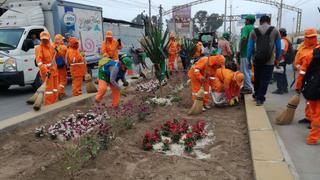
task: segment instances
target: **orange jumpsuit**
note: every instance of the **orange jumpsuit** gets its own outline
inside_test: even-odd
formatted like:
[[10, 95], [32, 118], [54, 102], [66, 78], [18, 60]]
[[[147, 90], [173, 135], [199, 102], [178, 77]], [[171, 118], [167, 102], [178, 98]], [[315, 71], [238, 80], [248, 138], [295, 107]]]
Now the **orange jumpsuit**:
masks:
[[202, 50], [202, 43], [200, 42], [199, 41], [196, 45], [195, 53], [193, 57], [193, 58], [197, 58], [201, 56]]
[[120, 45], [119, 43], [115, 38], [114, 40], [113, 35], [111, 31], [107, 31], [106, 34], [106, 38], [102, 45], [102, 46], [101, 50], [104, 57], [108, 57], [114, 60], [119, 60], [119, 58], [118, 51], [122, 49], [123, 48], [123, 44], [121, 43]]
[[[44, 105], [48, 105], [53, 104], [58, 100], [58, 74], [57, 67], [54, 61], [52, 61], [54, 57], [55, 51], [53, 47], [49, 44], [45, 45], [41, 43], [36, 49], [35, 51], [36, 55], [36, 61], [38, 66], [40, 70], [40, 75], [42, 79], [43, 83], [45, 81], [46, 79], [46, 84], [46, 88], [44, 94]], [[50, 73], [49, 79], [48, 77], [47, 81], [46, 78], [46, 73]]]
[[82, 94], [82, 87], [83, 79], [86, 73], [86, 66], [84, 58], [81, 54], [79, 50], [77, 45], [78, 43], [77, 39], [73, 38], [70, 38], [69, 41], [69, 47], [67, 53], [67, 61], [70, 66], [70, 71], [72, 79], [72, 96], [78, 96]]
[[176, 42], [173, 37], [173, 39], [170, 39], [168, 47], [168, 69], [169, 71], [173, 71], [175, 68], [175, 63], [176, 57], [179, 51], [178, 50], [178, 46], [177, 42]]
[[[307, 38], [305, 38], [305, 40], [302, 45], [299, 46], [298, 51], [296, 55], [294, 64], [295, 68], [299, 74], [299, 72], [301, 67], [305, 61], [310, 61], [310, 58], [312, 58], [313, 49], [319, 44], [316, 42], [309, 42], [309, 39]], [[310, 121], [311, 121], [312, 117], [311, 119], [312, 114], [309, 103], [307, 103], [305, 109], [305, 118]], [[296, 80], [297, 83], [298, 81], [298, 76]]]
[[238, 72], [233, 72], [232, 70], [223, 68], [221, 68], [216, 71], [215, 83], [213, 87], [212, 88], [213, 91], [220, 92], [225, 92], [227, 99], [229, 102], [232, 98], [237, 97], [241, 96], [240, 95], [240, 87], [241, 87], [243, 82], [244, 76], [241, 72], [237, 71]]
[[[66, 96], [65, 95], [65, 87], [67, 84], [67, 66], [63, 66], [65, 67], [58, 68], [58, 87], [59, 95], [62, 97]], [[67, 47], [62, 43], [63, 44], [59, 44], [53, 43], [52, 46], [56, 49], [58, 50], [56, 57], [56, 59], [60, 56], [65, 60], [67, 49]]]
[[189, 70], [188, 75], [191, 80], [192, 98], [194, 101], [196, 98], [197, 93], [200, 89], [202, 85], [204, 88], [205, 93], [204, 100], [204, 105], [208, 105], [209, 95], [209, 87], [211, 83], [210, 81], [214, 80], [214, 75], [217, 69], [223, 66], [224, 64], [224, 57], [219, 55], [217, 56], [210, 56], [208, 60], [208, 57], [203, 57], [197, 61], [193, 67]]
[[[307, 100], [308, 109], [310, 114], [309, 113], [311, 124], [311, 130], [309, 135], [307, 138], [307, 143], [310, 144], [316, 144], [318, 140], [320, 137], [320, 100], [315, 100], [317, 101], [311, 100]], [[297, 79], [296, 89], [299, 91], [301, 90], [302, 82], [304, 76], [312, 60], [313, 56], [312, 54], [309, 54], [303, 62], [301, 67], [300, 68], [299, 73]], [[316, 47], [319, 48], [320, 48], [320, 46]]]

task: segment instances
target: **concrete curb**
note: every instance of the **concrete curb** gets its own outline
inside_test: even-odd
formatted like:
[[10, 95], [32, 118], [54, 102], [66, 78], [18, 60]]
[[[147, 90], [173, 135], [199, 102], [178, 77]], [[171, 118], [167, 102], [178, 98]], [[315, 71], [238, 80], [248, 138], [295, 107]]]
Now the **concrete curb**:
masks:
[[274, 131], [270, 123], [269, 119], [265, 110], [263, 106], [258, 107], [252, 99], [250, 95], [245, 95], [245, 103], [247, 119], [248, 129], [250, 142], [251, 152], [253, 162], [254, 176], [256, 180], [294, 180], [293, 176], [286, 162], [279, 145]]
[[[13, 117], [0, 121], [0, 133], [2, 133], [13, 130], [19, 127], [25, 126], [31, 124], [39, 123], [40, 121], [48, 118], [54, 116], [63, 110], [79, 105], [80, 106], [86, 103], [90, 102], [94, 103], [94, 98], [92, 97], [95, 97], [96, 93], [93, 93], [89, 94], [84, 94], [80, 96], [74, 97], [69, 98], [62, 101], [60, 101], [52, 105], [47, 106], [43, 106], [40, 111], [34, 111], [32, 110], [23, 114]], [[139, 82], [140, 78], [138, 79], [128, 79], [128, 83], [129, 82], [131, 86], [136, 84]], [[105, 97], [106, 97], [112, 94], [109, 90], [105, 95]]]

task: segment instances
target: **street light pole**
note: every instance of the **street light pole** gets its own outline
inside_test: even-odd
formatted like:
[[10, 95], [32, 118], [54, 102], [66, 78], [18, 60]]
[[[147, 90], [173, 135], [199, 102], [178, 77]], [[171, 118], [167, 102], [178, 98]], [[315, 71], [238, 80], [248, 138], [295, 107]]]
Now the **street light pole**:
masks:
[[226, 25], [227, 21], [226, 23], [227, 11], [227, 0], [225, 0], [225, 6], [224, 19], [224, 33], [226, 30]]

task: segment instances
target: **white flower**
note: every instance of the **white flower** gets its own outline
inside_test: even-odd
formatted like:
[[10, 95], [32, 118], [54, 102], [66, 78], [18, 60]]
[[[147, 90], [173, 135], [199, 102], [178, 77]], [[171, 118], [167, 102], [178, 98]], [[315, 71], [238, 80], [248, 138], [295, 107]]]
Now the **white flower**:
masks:
[[165, 145], [161, 142], [157, 143], [153, 145], [153, 150], [156, 151], [162, 151], [163, 145]]
[[161, 136], [161, 139], [163, 143], [165, 140], [169, 140], [168, 141], [170, 144], [172, 142], [171, 138], [163, 136]]

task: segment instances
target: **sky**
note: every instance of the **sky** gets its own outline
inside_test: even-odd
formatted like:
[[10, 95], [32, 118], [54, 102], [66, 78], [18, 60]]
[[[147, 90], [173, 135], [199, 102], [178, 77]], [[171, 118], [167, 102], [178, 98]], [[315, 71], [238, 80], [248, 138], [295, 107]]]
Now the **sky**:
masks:
[[[100, 6], [103, 7], [103, 13], [104, 17], [116, 19], [131, 21], [138, 14], [144, 11], [148, 14], [148, 0], [67, 0], [69, 1], [92, 5]], [[292, 5], [302, 9], [302, 30], [307, 27], [314, 27], [320, 30], [320, 13], [317, 7], [320, 6], [320, 0], [283, 0], [284, 4]], [[228, 7], [232, 4], [232, 14], [235, 15], [245, 14], [264, 13], [272, 13], [272, 24], [276, 26], [277, 14], [277, 8], [269, 5], [254, 2], [250, 2], [245, 0], [228, 0]], [[224, 0], [213, 0], [213, 1], [197, 5], [192, 7], [192, 17], [198, 10], [206, 10], [209, 14], [213, 13], [224, 14]], [[165, 11], [173, 8], [171, 6], [184, 4], [194, 1], [192, 0], [151, 0], [152, 8], [152, 15], [159, 15], [159, 7], [161, 3]], [[295, 30], [297, 13], [287, 10], [283, 10], [283, 14], [282, 27], [286, 28], [288, 32], [292, 32], [292, 30]], [[167, 19], [171, 18], [172, 14], [163, 17]], [[230, 14], [230, 7], [228, 9], [227, 14]]]

